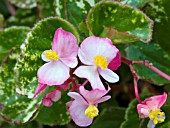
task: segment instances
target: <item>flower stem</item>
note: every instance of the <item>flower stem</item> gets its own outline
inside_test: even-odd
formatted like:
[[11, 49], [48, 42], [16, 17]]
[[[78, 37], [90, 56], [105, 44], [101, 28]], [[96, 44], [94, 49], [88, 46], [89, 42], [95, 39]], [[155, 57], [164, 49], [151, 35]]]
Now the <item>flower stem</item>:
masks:
[[131, 63], [129, 66], [131, 71], [133, 75], [134, 80], [133, 78], [134, 85], [134, 89], [136, 98], [140, 104], [141, 100], [139, 96], [138, 87], [138, 83], [137, 85], [139, 78], [139, 77], [135, 71], [132, 65]]

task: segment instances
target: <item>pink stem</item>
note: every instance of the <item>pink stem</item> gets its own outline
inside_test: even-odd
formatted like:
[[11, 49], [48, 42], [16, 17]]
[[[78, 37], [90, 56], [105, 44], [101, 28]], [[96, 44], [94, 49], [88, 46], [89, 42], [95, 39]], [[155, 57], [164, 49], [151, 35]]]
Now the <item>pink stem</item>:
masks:
[[6, 4], [10, 13], [12, 14], [10, 15], [15, 15], [16, 13], [16, 11], [14, 7], [8, 2], [6, 2]]
[[133, 64], [129, 64], [130, 69], [133, 75], [134, 81], [134, 87], [136, 99], [137, 99], [140, 104], [141, 101], [139, 96], [138, 87], [138, 83], [137, 85], [139, 78], [139, 77], [135, 71], [132, 65]]
[[87, 80], [80, 86], [85, 86], [88, 82], [88, 80]]
[[153, 71], [157, 73], [163, 77], [168, 80], [170, 80], [170, 76], [169, 76], [155, 67], [153, 66], [148, 67], [153, 70]]

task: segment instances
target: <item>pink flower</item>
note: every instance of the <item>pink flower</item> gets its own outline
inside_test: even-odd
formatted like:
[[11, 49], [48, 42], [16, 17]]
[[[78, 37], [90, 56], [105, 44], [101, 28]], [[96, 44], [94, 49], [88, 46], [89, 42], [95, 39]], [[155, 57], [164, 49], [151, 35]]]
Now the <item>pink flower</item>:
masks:
[[44, 106], [51, 107], [53, 103], [53, 101], [56, 102], [61, 98], [61, 91], [57, 89], [53, 91], [47, 94], [46, 93], [46, 97], [45, 95], [42, 101], [42, 102]]
[[38, 75], [38, 82], [44, 84], [51, 85], [49, 86], [56, 85], [60, 85], [64, 83], [70, 76], [69, 72], [70, 70], [70, 68], [74, 68], [77, 66], [78, 62], [76, 57], [77, 57], [78, 50], [78, 46], [76, 42], [76, 38], [72, 33], [65, 31], [61, 28], [58, 28], [55, 33], [52, 45], [52, 50], [45, 50], [42, 54], [41, 56], [44, 61], [47, 62], [43, 66], [39, 68], [37, 75]]
[[79, 91], [80, 89], [80, 94], [75, 92], [69, 92], [68, 95], [69, 96], [73, 98], [74, 100], [67, 103], [68, 108], [69, 106], [68, 110], [74, 122], [79, 126], [87, 126], [91, 124], [93, 120], [93, 118], [97, 116], [99, 111], [97, 108], [99, 102], [100, 103], [106, 101], [112, 97], [103, 95], [107, 94], [110, 89], [109, 87], [108, 90], [98, 90], [100, 89], [90, 90], [92, 91], [85, 90], [84, 86], [80, 86]]
[[138, 103], [137, 108], [140, 118], [148, 118], [149, 116], [150, 120], [148, 124], [148, 128], [154, 128], [157, 123], [160, 123], [164, 121], [165, 119], [165, 115], [163, 111], [162, 113], [160, 107], [161, 109], [161, 107], [165, 102], [167, 98], [167, 94], [165, 92], [164, 94], [150, 97], [151, 98], [148, 98], [139, 104]]
[[119, 80], [119, 76], [112, 71], [110, 70], [114, 70], [116, 69], [120, 66], [121, 60], [119, 50], [113, 45], [111, 40], [107, 38], [103, 38], [93, 36], [86, 38], [81, 44], [78, 53], [78, 55], [80, 59], [83, 64], [88, 65], [86, 66], [81, 66], [76, 69], [74, 73], [75, 74], [79, 77], [88, 79], [91, 84], [93, 89], [99, 88], [97, 89], [103, 90], [105, 89], [103, 84], [100, 79], [99, 74], [106, 80], [111, 83], [114, 83], [118, 81]]

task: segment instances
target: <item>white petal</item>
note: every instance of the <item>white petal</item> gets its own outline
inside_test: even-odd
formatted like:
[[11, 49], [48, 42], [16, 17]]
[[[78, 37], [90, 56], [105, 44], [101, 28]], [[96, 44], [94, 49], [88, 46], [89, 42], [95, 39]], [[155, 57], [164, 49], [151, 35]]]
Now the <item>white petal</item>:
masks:
[[148, 123], [147, 128], [155, 128], [155, 125], [151, 119]]
[[61, 61], [66, 65], [71, 68], [75, 68], [77, 66], [78, 62], [77, 58], [75, 57], [70, 57], [66, 58], [60, 58]]
[[77, 68], [74, 73], [75, 74], [79, 77], [81, 78], [85, 78], [88, 79], [89, 83], [90, 82], [93, 89], [97, 89], [97, 88], [101, 90], [105, 90], [105, 88], [100, 79], [99, 76], [97, 69], [97, 67], [95, 66], [81, 66]]
[[52, 61], [50, 62], [49, 62], [45, 64], [41, 67], [39, 69], [37, 74], [38, 76], [38, 81], [41, 83], [49, 85], [60, 85], [64, 83], [69, 77], [70, 76], [69, 73], [69, 67], [66, 66], [66, 65], [59, 61]]
[[114, 83], [119, 81], [119, 76], [115, 73], [109, 69], [101, 70], [103, 69], [98, 68], [99, 74], [107, 81], [111, 83]]

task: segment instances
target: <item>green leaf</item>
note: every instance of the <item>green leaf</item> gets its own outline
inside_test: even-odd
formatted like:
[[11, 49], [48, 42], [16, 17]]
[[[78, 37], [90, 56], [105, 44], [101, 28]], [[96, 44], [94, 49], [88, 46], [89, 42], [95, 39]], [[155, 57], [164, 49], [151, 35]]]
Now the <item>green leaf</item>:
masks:
[[20, 49], [18, 48], [14, 48], [11, 52], [7, 59], [4, 61], [0, 68], [0, 93], [1, 91], [0, 100], [0, 107], [1, 105], [0, 115], [5, 119], [11, 122], [16, 123], [23, 123], [27, 122], [36, 115], [36, 114], [41, 103], [41, 100], [38, 98], [34, 99], [30, 99], [24, 96], [20, 96], [16, 94], [15, 89], [14, 72], [14, 68], [16, 61], [19, 56]]
[[17, 9], [16, 14], [11, 16], [6, 20], [5, 25], [6, 27], [13, 26], [26, 26], [33, 27], [35, 23], [39, 20], [38, 16], [38, 12], [36, 8], [32, 8], [34, 9]]
[[[151, 19], [150, 19], [143, 13], [137, 9], [133, 7], [131, 7], [127, 5], [123, 5], [119, 3], [115, 2], [108, 1], [104, 1], [95, 5], [95, 7], [91, 9], [91, 10], [88, 15], [87, 20], [87, 24], [89, 29], [93, 34], [97, 36], [104, 35], [104, 37], [108, 37], [109, 39], [111, 36], [113, 40], [113, 36], [114, 35], [110, 34], [110, 31], [106, 30], [105, 29], [106, 33], [103, 32], [105, 27], [110, 27], [112, 31], [114, 30], [114, 32], [117, 31], [116, 36], [120, 36], [119, 39], [119, 41], [114, 42], [112, 39], [113, 43], [125, 43], [132, 42], [140, 40], [144, 42], [149, 42], [151, 39], [152, 33], [152, 29], [153, 23]], [[123, 40], [125, 36], [126, 34], [126, 40]], [[123, 42], [126, 41], [128, 42]]]
[[37, 0], [37, 7], [39, 11], [39, 15], [41, 18], [45, 18], [51, 16], [55, 16], [56, 14], [55, 13], [54, 0]]
[[5, 59], [5, 55], [6, 57], [9, 53], [11, 48], [18, 46], [20, 46], [21, 43], [23, 43], [27, 33], [29, 30], [29, 28], [25, 27], [10, 27], [12, 28], [3, 29], [5, 30], [0, 30], [0, 42], [1, 40], [0, 47], [0, 62]]
[[63, 0], [61, 1], [55, 0], [56, 10], [56, 12], [58, 16], [63, 18], [66, 19], [77, 27], [78, 27], [78, 25], [81, 21], [85, 19], [88, 12], [93, 5], [94, 7], [95, 1], [93, 0], [88, 1], [86, 0], [69, 0], [65, 1]]
[[120, 125], [122, 122], [123, 121], [124, 121], [125, 108], [115, 107], [109, 107], [111, 108], [106, 108], [102, 110], [102, 111], [99, 115], [94, 121], [91, 126], [91, 128], [111, 128], [115, 127], [116, 128], [120, 127]]
[[[139, 43], [129, 44], [126, 50], [127, 54], [127, 58], [133, 60], [147, 60], [153, 64], [153, 66], [154, 66], [162, 71], [167, 74], [170, 75], [170, 56], [165, 50], [161, 48], [159, 44], [153, 43], [145, 44], [141, 42], [137, 42]], [[170, 83], [170, 81], [167, 80], [161, 76], [150, 69], [142, 65], [134, 65], [134, 67], [137, 73], [140, 77], [142, 79], [144, 79], [152, 82], [156, 84], [161, 85], [168, 83]]]
[[66, 109], [66, 102], [70, 101], [70, 99], [67, 95], [67, 92], [66, 91], [62, 91], [62, 96], [60, 100], [56, 102], [53, 102], [53, 103], [52, 107], [49, 107], [43, 106], [36, 119], [37, 120], [45, 124], [53, 126], [51, 125], [63, 125], [68, 124], [71, 120], [71, 118], [69, 114]]
[[[127, 55], [128, 59], [137, 60], [148, 60], [156, 67], [165, 73], [169, 75], [170, 75], [170, 47], [169, 43], [170, 37], [169, 38], [170, 28], [170, 23], [168, 19], [169, 17], [170, 19], [170, 10], [169, 8], [170, 4], [168, 0], [158, 1], [160, 0], [153, 0], [155, 1], [151, 2], [149, 7], [147, 8], [146, 9], [147, 14], [151, 16], [154, 20], [155, 24], [154, 28], [153, 39], [151, 43], [149, 44], [138, 43], [129, 45], [127, 49]], [[167, 80], [162, 77], [158, 74], [145, 67], [140, 65], [136, 65], [135, 68], [137, 72], [142, 79], [145, 79], [151, 81], [156, 84], [161, 85], [168, 83], [170, 83], [170, 81]]]
[[158, 43], [170, 56], [170, 47], [169, 43], [170, 37], [169, 35], [170, 31], [170, 7], [169, 9], [170, 4], [169, 0], [153, 0], [149, 5], [147, 9], [146, 7], [146, 12], [154, 21], [154, 30], [153, 37], [154, 43]]
[[139, 8], [143, 8], [146, 4], [150, 2], [152, 0], [125, 0], [121, 2], [124, 4], [126, 4], [134, 6]]
[[[126, 110], [125, 115], [125, 121], [121, 124], [120, 128], [137, 128], [139, 127], [142, 120], [140, 119], [137, 111], [137, 107], [136, 107], [138, 103], [138, 102], [135, 98], [134, 100], [130, 102], [129, 106]], [[139, 128], [146, 128], [147, 126], [147, 124], [149, 120], [148, 118], [144, 120], [143, 125]], [[144, 99], [143, 96], [142, 99]]]
[[[45, 19], [36, 24], [35, 26], [30, 33], [29, 33], [25, 42], [21, 47], [22, 54], [20, 58], [19, 58], [15, 68], [17, 84], [17, 93], [24, 95], [29, 95], [27, 94], [31, 91], [25, 88], [37, 79], [37, 71], [41, 65], [42, 66], [44, 63], [42, 59], [41, 60], [41, 55], [44, 50], [46, 50], [51, 49], [52, 45], [53, 37], [56, 30], [60, 27], [61, 27], [65, 30], [70, 32], [74, 34], [79, 42], [79, 36], [75, 28], [68, 22], [62, 19], [53, 17], [52, 17]], [[37, 86], [37, 84], [35, 84], [34, 87]], [[34, 92], [34, 88], [32, 89]]]
[[41, 124], [36, 121], [34, 121], [24, 124], [19, 124], [21, 125], [15, 124], [10, 124], [6, 122], [0, 122], [0, 127], [3, 128], [43, 128], [42, 124]]
[[9, 0], [13, 5], [14, 3], [17, 7], [21, 8], [30, 9], [34, 7], [36, 7], [36, 1], [34, 0]]

